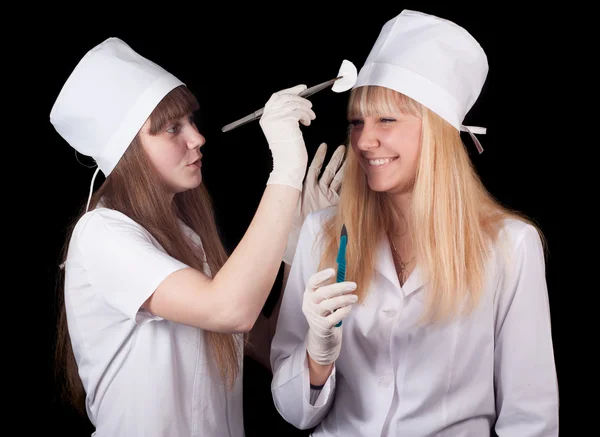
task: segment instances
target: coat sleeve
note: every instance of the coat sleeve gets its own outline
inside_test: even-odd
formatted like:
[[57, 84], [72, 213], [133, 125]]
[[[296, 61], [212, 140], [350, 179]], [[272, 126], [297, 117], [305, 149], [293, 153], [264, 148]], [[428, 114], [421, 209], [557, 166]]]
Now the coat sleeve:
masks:
[[548, 293], [546, 280], [544, 255], [540, 237], [535, 228], [527, 224], [514, 240], [515, 250], [511, 251], [502, 283], [497, 293], [495, 337], [495, 378], [497, 418], [495, 429], [498, 436], [547, 437], [558, 436], [558, 388], [552, 339]]
[[156, 242], [148, 231], [132, 220], [119, 212], [103, 209], [98, 209], [88, 213], [74, 232], [73, 241], [81, 254], [82, 264], [97, 296], [113, 309], [138, 324], [162, 320], [162, 318], [144, 310], [142, 306], [164, 279], [174, 272], [189, 266], [171, 256]]
[[297, 248], [283, 296], [275, 334], [272, 341], [270, 358], [273, 374], [271, 389], [275, 407], [285, 420], [300, 429], [307, 429], [316, 426], [328, 412], [333, 401], [335, 390], [335, 366], [314, 404], [310, 404], [310, 383], [305, 339], [309, 327], [302, 310], [302, 298], [308, 278], [317, 271], [321, 252], [317, 250], [315, 242], [316, 235], [315, 228], [321, 228], [318, 224], [319, 217], [313, 214], [308, 216], [302, 227]]

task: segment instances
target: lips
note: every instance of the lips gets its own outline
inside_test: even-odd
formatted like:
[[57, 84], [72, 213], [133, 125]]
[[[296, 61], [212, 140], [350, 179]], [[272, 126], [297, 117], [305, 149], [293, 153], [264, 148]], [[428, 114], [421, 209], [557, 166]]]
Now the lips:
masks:
[[372, 156], [362, 155], [364, 159], [368, 160], [385, 159], [389, 159], [394, 160], [392, 159], [396, 159], [400, 156]]
[[398, 159], [397, 155], [396, 157], [372, 157], [370, 158], [364, 157], [364, 159], [368, 165], [375, 167], [379, 167], [384, 166], [393, 162]]

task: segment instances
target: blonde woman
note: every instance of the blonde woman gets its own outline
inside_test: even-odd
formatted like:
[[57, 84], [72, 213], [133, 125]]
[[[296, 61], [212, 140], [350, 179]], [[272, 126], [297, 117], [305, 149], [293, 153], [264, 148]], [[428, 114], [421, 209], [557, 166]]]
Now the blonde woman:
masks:
[[[301, 429], [315, 428], [313, 437], [432, 436], [498, 436], [545, 437], [558, 435], [558, 393], [549, 312], [542, 234], [530, 220], [501, 206], [485, 189], [473, 168], [459, 132], [467, 131], [480, 151], [481, 145], [475, 134], [485, 130], [462, 125], [464, 117], [478, 97], [489, 70], [486, 55], [475, 39], [462, 27], [438, 17], [407, 9], [384, 25], [348, 99], [349, 148], [339, 205], [309, 215], [304, 223], [281, 306], [271, 354], [273, 400], [284, 419]], [[342, 228], [347, 235], [346, 278], [336, 283], [337, 258]]]

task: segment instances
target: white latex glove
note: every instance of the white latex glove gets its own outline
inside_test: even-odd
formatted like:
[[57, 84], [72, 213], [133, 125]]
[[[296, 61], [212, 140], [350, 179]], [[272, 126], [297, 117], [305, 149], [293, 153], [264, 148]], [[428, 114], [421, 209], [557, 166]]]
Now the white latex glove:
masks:
[[289, 235], [287, 245], [283, 257], [283, 261], [288, 264], [292, 263], [302, 225], [305, 219], [308, 214], [339, 203], [339, 195], [346, 163], [345, 159], [346, 155], [346, 147], [340, 144], [331, 157], [319, 180], [319, 177], [325, 158], [327, 151], [327, 144], [322, 142], [317, 150], [308, 170], [304, 183], [301, 197], [298, 204], [292, 228]]
[[306, 88], [305, 84], [297, 86], [274, 93], [267, 102], [262, 116], [259, 122], [271, 150], [273, 159], [273, 169], [269, 176], [267, 184], [279, 184], [288, 185], [302, 191], [302, 183], [306, 169], [308, 157], [302, 133], [299, 126], [299, 122], [306, 126], [310, 125], [311, 121], [316, 117], [312, 109], [312, 103], [308, 100], [297, 95]]
[[348, 281], [326, 285], [334, 279], [336, 272], [332, 267], [316, 273], [310, 277], [303, 296], [302, 310], [309, 325], [306, 341], [307, 352], [315, 362], [322, 365], [332, 364], [338, 357], [341, 349], [342, 331], [342, 326], [338, 327], [334, 326], [350, 313], [352, 306], [358, 299], [357, 294], [348, 294], [356, 289], [356, 283]]

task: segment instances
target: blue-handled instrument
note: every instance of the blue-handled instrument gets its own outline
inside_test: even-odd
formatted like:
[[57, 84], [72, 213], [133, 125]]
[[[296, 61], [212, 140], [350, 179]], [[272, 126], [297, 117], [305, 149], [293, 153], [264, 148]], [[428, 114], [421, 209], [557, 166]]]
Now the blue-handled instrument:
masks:
[[[347, 241], [348, 237], [347, 232], [345, 225], [343, 224], [340, 236], [340, 242], [338, 252], [336, 259], [338, 265], [336, 281], [337, 283], [345, 281], [346, 269], [346, 251]], [[335, 325], [338, 327], [342, 325], [342, 321]]]

